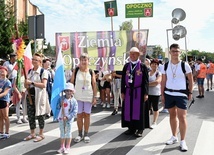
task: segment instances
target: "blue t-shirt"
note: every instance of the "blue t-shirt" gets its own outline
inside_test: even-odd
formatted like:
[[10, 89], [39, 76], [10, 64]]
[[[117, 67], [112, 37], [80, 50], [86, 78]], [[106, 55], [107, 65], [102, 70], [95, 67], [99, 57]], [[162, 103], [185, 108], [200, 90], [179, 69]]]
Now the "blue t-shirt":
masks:
[[[3, 93], [4, 92], [6, 88], [11, 88], [12, 86], [11, 87], [11, 82], [7, 79], [4, 80], [0, 79], [0, 93]], [[0, 100], [10, 102], [10, 93], [7, 93], [6, 95], [0, 98]]]

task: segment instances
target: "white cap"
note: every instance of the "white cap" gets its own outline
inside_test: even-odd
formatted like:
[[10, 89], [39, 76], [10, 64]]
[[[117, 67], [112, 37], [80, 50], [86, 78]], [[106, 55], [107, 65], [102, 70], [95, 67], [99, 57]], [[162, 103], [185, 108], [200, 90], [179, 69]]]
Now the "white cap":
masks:
[[63, 90], [73, 90], [71, 91], [75, 92], [74, 85], [71, 83], [69, 82], [65, 84], [65, 89]]
[[133, 52], [140, 53], [138, 48], [136, 47], [132, 47], [130, 50], [130, 52]]

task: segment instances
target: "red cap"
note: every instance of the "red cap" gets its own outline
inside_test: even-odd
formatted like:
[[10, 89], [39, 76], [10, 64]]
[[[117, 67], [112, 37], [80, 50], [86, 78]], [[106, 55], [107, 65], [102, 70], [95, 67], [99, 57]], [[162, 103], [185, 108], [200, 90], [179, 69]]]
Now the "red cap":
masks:
[[7, 71], [8, 73], [8, 71], [7, 67], [3, 66], [0, 66], [0, 69], [3, 69]]

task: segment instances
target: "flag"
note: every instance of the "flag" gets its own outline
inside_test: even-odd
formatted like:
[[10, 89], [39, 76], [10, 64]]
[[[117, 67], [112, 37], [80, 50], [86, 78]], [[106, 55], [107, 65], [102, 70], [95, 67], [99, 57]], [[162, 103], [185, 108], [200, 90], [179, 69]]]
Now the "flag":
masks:
[[59, 100], [61, 95], [60, 96], [61, 92], [65, 89], [66, 78], [65, 80], [64, 65], [62, 55], [61, 49], [61, 45], [58, 52], [58, 54], [56, 64], [56, 71], [55, 73], [53, 86], [52, 90], [51, 103], [51, 108], [53, 113], [54, 121], [57, 117], [58, 113], [57, 108], [57, 104]]
[[29, 70], [29, 69], [33, 68], [32, 61], [32, 54], [31, 47], [31, 43], [30, 41], [26, 48], [24, 54], [24, 63], [25, 73], [27, 74]]
[[[32, 62], [32, 55], [31, 46], [31, 42], [29, 42], [29, 43], [25, 49], [23, 59], [24, 59], [23, 64], [24, 65], [26, 74], [28, 73], [29, 69], [31, 69], [33, 67]], [[14, 66], [13, 69], [14, 70], [18, 70], [18, 64], [16, 61], [13, 66]]]

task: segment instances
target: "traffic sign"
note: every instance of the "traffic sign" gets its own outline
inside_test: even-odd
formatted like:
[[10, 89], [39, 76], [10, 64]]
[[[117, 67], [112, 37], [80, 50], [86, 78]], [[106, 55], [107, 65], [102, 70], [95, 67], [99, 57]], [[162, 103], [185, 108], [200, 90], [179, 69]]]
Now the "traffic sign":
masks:
[[132, 18], [147, 17], [153, 17], [153, 3], [151, 2], [149, 3], [140, 3], [126, 4], [125, 7], [126, 18]]

